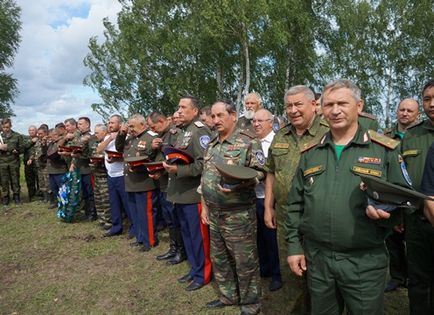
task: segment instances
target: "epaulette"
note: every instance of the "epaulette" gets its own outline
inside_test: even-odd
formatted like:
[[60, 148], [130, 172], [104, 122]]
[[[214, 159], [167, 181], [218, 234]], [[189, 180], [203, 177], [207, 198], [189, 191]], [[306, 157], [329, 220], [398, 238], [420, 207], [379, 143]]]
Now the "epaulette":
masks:
[[407, 130], [409, 130], [424, 123], [424, 120], [422, 120], [408, 127], [407, 126]]
[[194, 124], [199, 128], [201, 128], [205, 126], [201, 121], [195, 121]]
[[247, 130], [242, 130], [241, 129], [240, 134], [248, 136], [248, 137], [253, 139], [257, 137], [255, 136], [257, 135], [253, 134]]
[[369, 113], [363, 112], [358, 113], [359, 116], [365, 117], [373, 120], [377, 120], [377, 118], [373, 115]]
[[306, 152], [311, 149], [315, 147], [320, 143], [318, 142], [313, 142], [309, 143], [305, 143], [300, 150], [300, 153], [302, 153]]
[[399, 144], [401, 142], [383, 135], [378, 133], [373, 130], [368, 130], [368, 133], [372, 141], [379, 144], [384, 146], [390, 149], [395, 149]]
[[155, 137], [159, 135], [151, 130], [148, 130], [147, 133], [152, 136]]

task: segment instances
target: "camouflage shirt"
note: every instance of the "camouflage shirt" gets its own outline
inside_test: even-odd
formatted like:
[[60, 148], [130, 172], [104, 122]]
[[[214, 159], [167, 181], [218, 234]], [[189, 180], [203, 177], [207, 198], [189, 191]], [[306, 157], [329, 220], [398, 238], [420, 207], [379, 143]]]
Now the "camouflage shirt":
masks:
[[221, 180], [221, 176], [215, 165], [216, 162], [227, 164], [245, 166], [258, 170], [258, 180], [264, 177], [264, 170], [265, 158], [258, 140], [248, 133], [237, 128], [230, 137], [220, 143], [218, 135], [210, 142], [204, 156], [204, 168], [201, 183], [201, 189], [203, 197], [207, 203], [227, 207], [234, 207], [251, 206], [254, 202], [256, 198], [254, 186], [244, 187], [229, 193], [223, 192], [217, 187]]
[[0, 151], [0, 163], [19, 162], [19, 154], [22, 153], [23, 149], [24, 149], [22, 136], [18, 133], [13, 131], [9, 131], [11, 132], [7, 135], [2, 132], [1, 135], [4, 144], [7, 144], [8, 146], [6, 151]]
[[315, 117], [313, 123], [305, 132], [302, 136], [298, 136], [294, 127], [289, 124], [278, 131], [272, 142], [270, 147], [266, 164], [266, 171], [274, 174], [275, 178], [273, 186], [273, 191], [275, 199], [278, 205], [282, 205], [286, 203], [296, 169], [298, 165], [301, 152], [316, 144], [319, 140], [328, 130], [328, 124], [319, 117]]
[[37, 167], [42, 167], [42, 168], [46, 167], [47, 159], [47, 145], [46, 141], [39, 139], [35, 142], [33, 153], [30, 157], [36, 164]]

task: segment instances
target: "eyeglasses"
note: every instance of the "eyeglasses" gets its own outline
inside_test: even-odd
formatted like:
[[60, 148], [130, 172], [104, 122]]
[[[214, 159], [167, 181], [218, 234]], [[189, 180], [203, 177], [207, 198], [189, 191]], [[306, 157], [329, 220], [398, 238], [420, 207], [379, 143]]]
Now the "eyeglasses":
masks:
[[253, 124], [256, 123], [262, 124], [263, 123], [266, 121], [271, 121], [271, 119], [253, 119], [252, 122]]

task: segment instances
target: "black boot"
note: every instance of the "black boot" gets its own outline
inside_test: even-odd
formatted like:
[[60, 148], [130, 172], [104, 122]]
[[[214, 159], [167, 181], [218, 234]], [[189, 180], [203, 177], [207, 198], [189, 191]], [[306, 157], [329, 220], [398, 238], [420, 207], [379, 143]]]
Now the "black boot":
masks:
[[52, 209], [57, 208], [57, 199], [54, 193], [52, 191], [49, 196], [50, 200], [50, 203], [49, 208]]
[[4, 196], [2, 201], [4, 206], [10, 205], [9, 204], [10, 201], [9, 196]]
[[169, 231], [170, 246], [168, 251], [164, 254], [160, 255], [155, 258], [158, 260], [166, 260], [172, 258], [176, 255], [176, 244], [175, 233], [173, 228], [170, 228]]
[[85, 200], [85, 212], [86, 220], [89, 221], [95, 221], [97, 218], [97, 214], [95, 206], [94, 200]]
[[21, 204], [20, 195], [18, 194], [14, 194], [14, 201], [16, 205], [20, 205]]
[[178, 264], [186, 260], [186, 255], [184, 246], [180, 229], [178, 228], [174, 229], [174, 233], [176, 242], [176, 252], [175, 256], [166, 262], [167, 265], [173, 265]]

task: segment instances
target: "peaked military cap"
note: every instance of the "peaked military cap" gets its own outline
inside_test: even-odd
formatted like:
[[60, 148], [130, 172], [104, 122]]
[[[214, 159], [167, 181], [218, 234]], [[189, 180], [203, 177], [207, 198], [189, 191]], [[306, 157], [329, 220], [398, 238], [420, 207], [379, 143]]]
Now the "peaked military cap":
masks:
[[238, 185], [244, 181], [250, 180], [255, 178], [259, 174], [253, 169], [248, 167], [235, 165], [231, 165], [222, 163], [216, 163], [215, 166], [222, 176], [222, 187], [230, 189]]
[[123, 160], [129, 165], [130, 169], [130, 170], [134, 171], [141, 167], [145, 165], [146, 162], [149, 162], [149, 160], [147, 156], [134, 156], [132, 157], [127, 157]]
[[365, 175], [360, 175], [361, 178], [367, 189], [365, 191], [369, 197], [380, 203], [398, 206], [399, 207], [418, 208], [424, 199], [433, 199], [421, 193], [414, 190], [390, 183], [386, 181], [373, 176]]
[[149, 173], [151, 173], [151, 174], [164, 169], [162, 161], [157, 161], [155, 162], [148, 162], [144, 163], [144, 165]]
[[106, 150], [105, 151], [109, 159], [123, 159], [123, 153], [121, 152]]
[[162, 150], [168, 163], [171, 164], [189, 164], [193, 162], [194, 158], [187, 153], [179, 149], [173, 147], [167, 146], [162, 148]]

